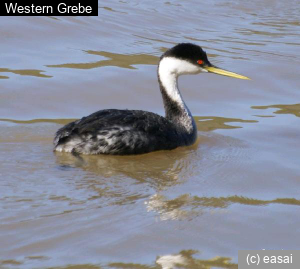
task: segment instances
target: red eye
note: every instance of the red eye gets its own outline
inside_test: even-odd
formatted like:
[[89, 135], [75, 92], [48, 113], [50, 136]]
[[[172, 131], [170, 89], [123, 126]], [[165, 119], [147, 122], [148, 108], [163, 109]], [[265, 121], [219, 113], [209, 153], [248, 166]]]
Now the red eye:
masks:
[[203, 64], [203, 61], [202, 60], [198, 60], [197, 62], [199, 65]]

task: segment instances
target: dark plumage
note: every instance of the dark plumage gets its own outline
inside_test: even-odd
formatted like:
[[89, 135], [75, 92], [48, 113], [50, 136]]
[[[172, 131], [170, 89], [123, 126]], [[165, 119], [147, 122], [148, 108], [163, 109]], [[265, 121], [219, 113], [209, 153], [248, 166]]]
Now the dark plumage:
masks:
[[120, 155], [145, 153], [158, 150], [170, 150], [180, 146], [185, 146], [193, 144], [196, 140], [197, 136], [197, 128], [191, 113], [184, 102], [178, 88], [177, 80], [180, 75], [187, 74], [197, 74], [201, 72], [213, 72], [225, 75], [237, 77], [239, 75], [213, 67], [208, 60], [205, 52], [197, 45], [187, 43], [183, 43], [175, 46], [164, 53], [160, 59], [158, 70], [158, 79], [166, 114], [166, 118], [150, 112], [135, 110], [118, 110], [112, 109], [99, 111], [89, 116], [77, 121], [71, 123], [58, 130], [54, 142], [54, 151], [88, 154], [116, 154]]
[[185, 145], [186, 141], [182, 138], [182, 130], [178, 128], [171, 122], [165, 118], [154, 113], [137, 110], [123, 110], [109, 109], [96, 112], [75, 122], [70, 123], [58, 130], [54, 143], [56, 148], [62, 145], [67, 145], [73, 141], [80, 141], [77, 146], [71, 149], [70, 152], [88, 154], [117, 154], [121, 155], [134, 154], [140, 154], [158, 150], [171, 150], [181, 145]]
[[211, 64], [208, 59], [206, 53], [201, 47], [194, 44], [188, 43], [182, 43], [175, 46], [164, 53], [161, 58], [166, 57], [173, 57], [175, 58], [184, 60], [189, 62], [193, 64], [196, 64], [198, 60], [202, 60], [203, 62], [202, 66], [203, 65], [207, 66], [211, 66]]

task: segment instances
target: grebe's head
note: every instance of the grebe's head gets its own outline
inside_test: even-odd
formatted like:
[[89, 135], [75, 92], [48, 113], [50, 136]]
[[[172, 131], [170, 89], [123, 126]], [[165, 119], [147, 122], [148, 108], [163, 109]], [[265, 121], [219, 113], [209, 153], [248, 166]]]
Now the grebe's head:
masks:
[[199, 46], [194, 44], [188, 43], [181, 43], [170, 49], [164, 53], [161, 57], [159, 65], [159, 75], [168, 74], [174, 74], [176, 77], [185, 74], [197, 74], [203, 72], [209, 72], [232, 77], [243, 79], [249, 79], [249, 78], [218, 68], [210, 63], [207, 56], [206, 52]]

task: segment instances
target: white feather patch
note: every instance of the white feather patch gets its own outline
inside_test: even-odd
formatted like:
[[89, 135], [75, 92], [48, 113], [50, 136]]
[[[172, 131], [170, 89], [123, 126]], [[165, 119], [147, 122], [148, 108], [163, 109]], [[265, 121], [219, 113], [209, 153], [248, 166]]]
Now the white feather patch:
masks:
[[164, 57], [160, 62], [159, 66], [158, 71], [160, 78], [161, 81], [166, 90], [169, 97], [173, 100], [179, 103], [183, 103], [181, 95], [178, 89], [177, 82], [178, 76], [186, 74], [195, 74], [199, 73], [204, 70], [199, 66], [194, 65], [185, 60], [177, 59], [173, 57]]

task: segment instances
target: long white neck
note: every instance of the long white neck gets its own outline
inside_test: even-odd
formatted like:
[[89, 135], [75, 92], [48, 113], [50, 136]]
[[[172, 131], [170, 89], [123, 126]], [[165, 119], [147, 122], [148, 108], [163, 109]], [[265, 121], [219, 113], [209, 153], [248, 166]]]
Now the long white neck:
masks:
[[182, 97], [178, 87], [178, 76], [182, 74], [193, 73], [189, 70], [189, 66], [182, 61], [174, 58], [163, 58], [160, 62], [158, 69], [158, 78], [163, 99], [166, 116], [167, 119], [171, 121], [187, 133], [192, 135], [196, 135], [196, 126], [194, 120], [190, 111], [186, 105]]

